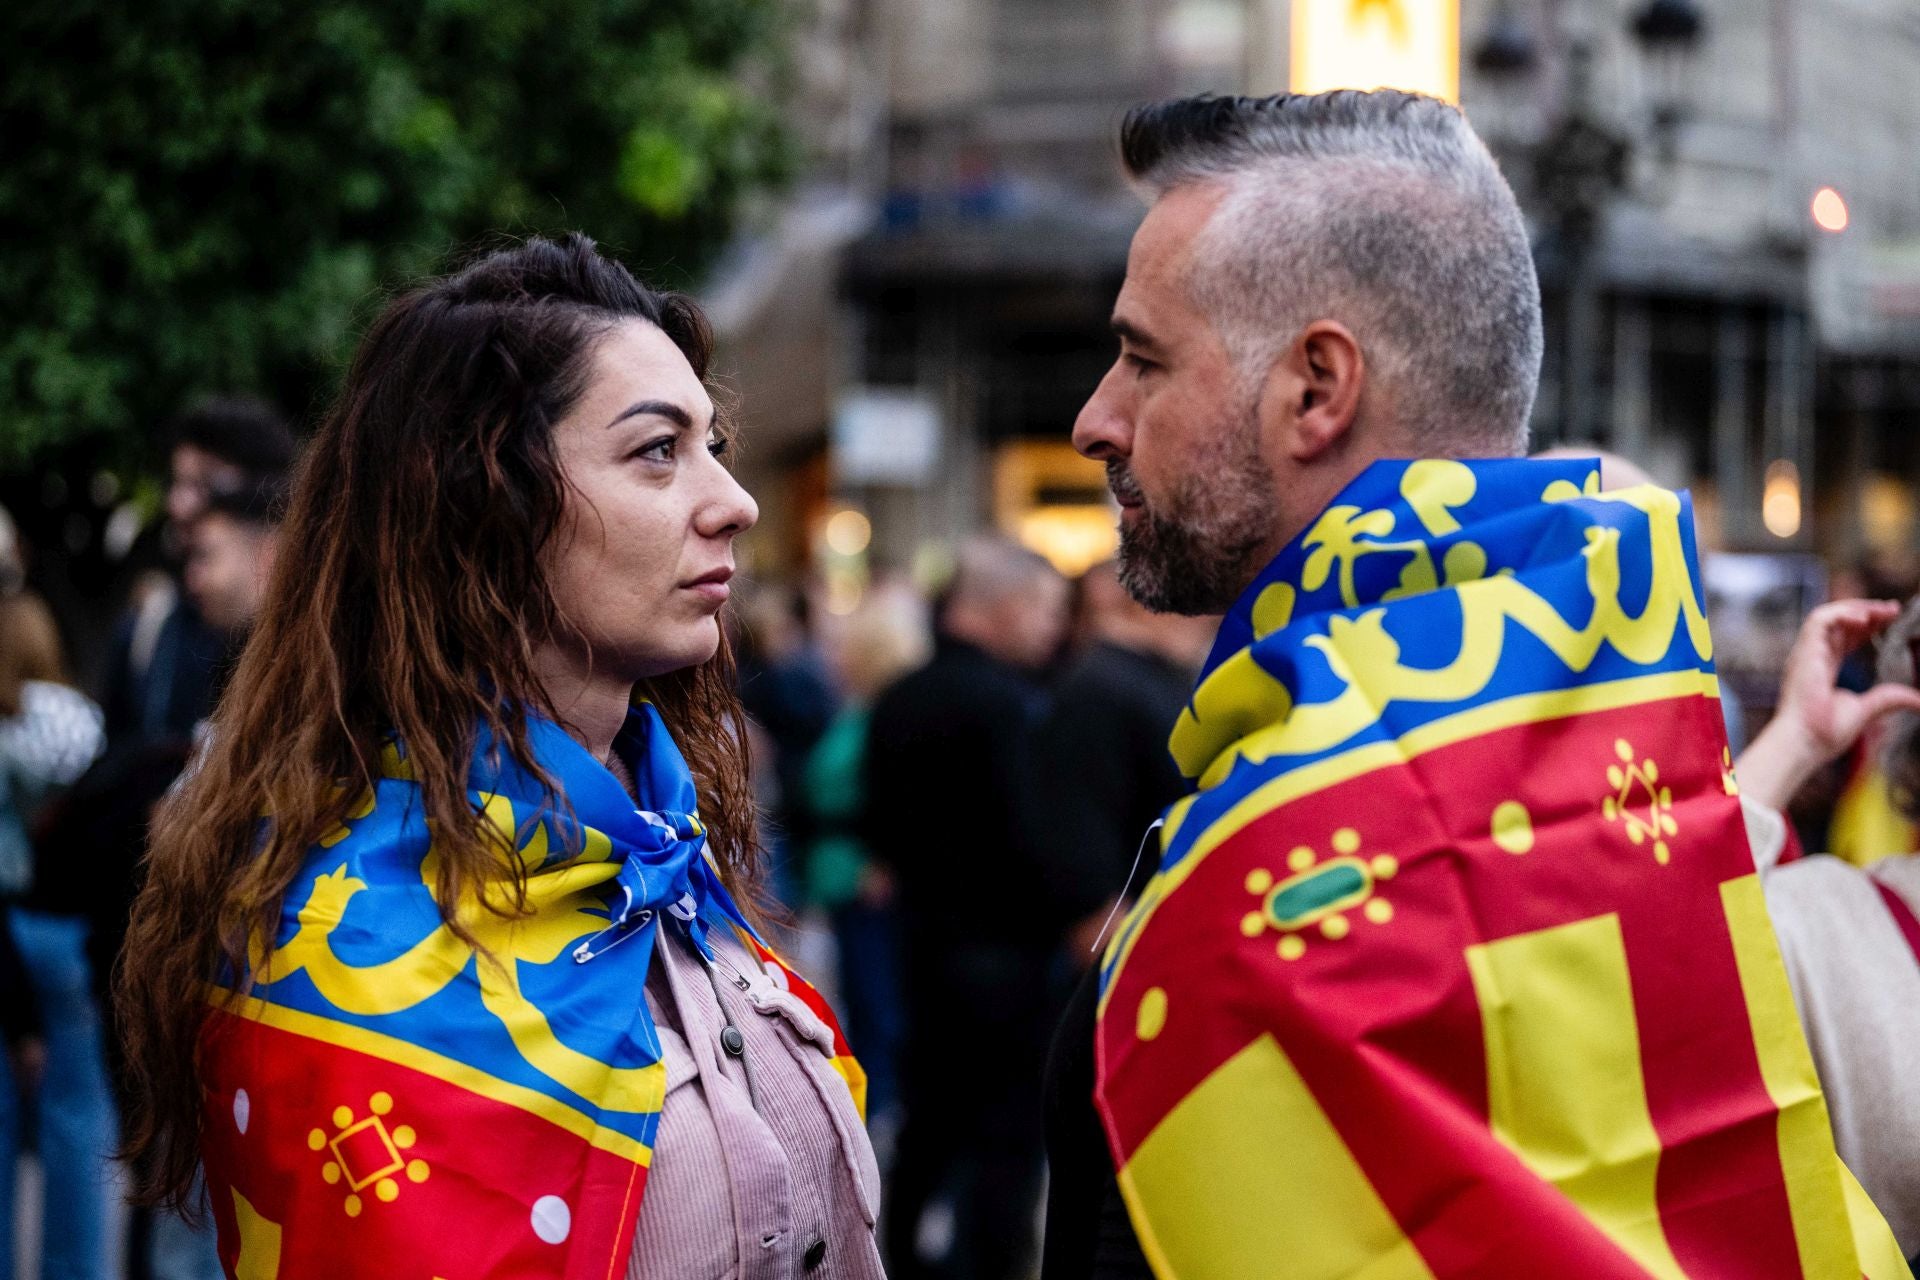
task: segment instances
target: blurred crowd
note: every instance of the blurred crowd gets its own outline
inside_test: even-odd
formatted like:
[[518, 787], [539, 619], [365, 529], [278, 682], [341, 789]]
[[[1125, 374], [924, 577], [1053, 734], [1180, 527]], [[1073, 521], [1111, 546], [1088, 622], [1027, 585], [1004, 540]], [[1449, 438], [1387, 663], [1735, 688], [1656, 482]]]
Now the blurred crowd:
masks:
[[28, 1147], [39, 1155], [38, 1238], [22, 1242], [21, 1256], [39, 1256], [39, 1275], [83, 1279], [113, 1274], [108, 1255], [124, 1251], [129, 1278], [219, 1277], [211, 1231], [196, 1231], [171, 1216], [133, 1212], [120, 1249], [110, 1237], [120, 1218], [112, 1154], [120, 1125], [109, 982], [125, 933], [152, 810], [185, 767], [258, 609], [277, 547], [275, 528], [295, 454], [295, 436], [278, 413], [256, 400], [218, 400], [198, 405], [171, 425], [164, 519], [150, 569], [137, 575], [112, 642], [103, 685], [90, 696], [72, 686], [57, 627], [45, 603], [25, 586], [30, 549], [19, 546], [11, 519], [0, 511], [0, 916], [0, 986], [9, 1054], [0, 1069], [0, 1274], [16, 1257], [16, 1155]]
[[830, 940], [832, 953], [813, 968], [836, 977], [835, 999], [870, 1076], [869, 1115], [889, 1176], [885, 1220], [892, 1276], [1014, 1276], [1034, 1262], [1043, 1164], [1041, 1077], [1054, 1025], [1139, 862], [1157, 815], [1185, 789], [1164, 744], [1211, 642], [1214, 620], [1151, 614], [1125, 595], [1108, 564], [1069, 582], [1042, 557], [1010, 541], [981, 537], [958, 548], [950, 576], [930, 601], [906, 582], [881, 582], [843, 617], [815, 610], [801, 587], [762, 585], [742, 610], [742, 694], [762, 740], [756, 744], [777, 877], [803, 939]]
[[[1210, 646], [1216, 620], [1153, 614], [1131, 601], [1106, 563], [1071, 581], [1017, 542], [984, 536], [958, 547], [937, 590], [882, 576], [849, 612], [829, 612], [806, 582], [749, 583], [731, 616], [777, 903], [769, 904], [805, 968], [822, 976], [870, 1078], [869, 1120], [887, 1177], [884, 1235], [893, 1276], [1007, 1277], [1031, 1274], [1040, 1253], [1042, 1189], [1050, 1127], [1089, 1123], [1084, 1108], [1046, 1106], [1045, 1087], [1081, 1089], [1091, 1064], [1047, 1063], [1054, 1029], [1084, 980], [1115, 913], [1151, 870], [1157, 818], [1185, 789], [1165, 744]], [[27, 585], [31, 553], [0, 514], [0, 1016], [8, 1048], [0, 1072], [0, 1276], [16, 1257], [38, 1257], [40, 1276], [208, 1278], [221, 1274], [211, 1236], [171, 1218], [120, 1209], [112, 1156], [119, 1124], [109, 986], [152, 809], [186, 766], [260, 602], [296, 442], [284, 421], [263, 403], [223, 400], [197, 406], [172, 425], [164, 524], [154, 566], [134, 582], [99, 689], [75, 688], [51, 611]], [[1754, 838], [1777, 859], [1828, 848], [1855, 862], [1920, 848], [1920, 756], [1911, 715], [1794, 774], [1780, 798], [1793, 823]], [[1913, 611], [1878, 652], [1859, 643], [1886, 621], [1848, 632], [1827, 687], [1861, 692], [1887, 677], [1912, 682]], [[1835, 579], [1838, 590], [1904, 601], [1920, 590], [1910, 567], [1881, 557]], [[14, 1185], [25, 1153], [37, 1156], [38, 1194]], [[14, 1240], [15, 1219], [37, 1222], [35, 1240]], [[1747, 738], [1733, 712], [1735, 750]]]

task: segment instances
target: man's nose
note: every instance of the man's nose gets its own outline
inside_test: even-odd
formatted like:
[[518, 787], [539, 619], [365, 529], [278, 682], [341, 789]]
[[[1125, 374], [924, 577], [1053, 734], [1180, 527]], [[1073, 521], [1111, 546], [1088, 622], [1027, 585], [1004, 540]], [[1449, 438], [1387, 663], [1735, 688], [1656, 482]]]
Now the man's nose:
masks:
[[1072, 433], [1072, 443], [1080, 454], [1096, 460], [1129, 456], [1131, 449], [1131, 422], [1126, 411], [1127, 399], [1120, 391], [1116, 380], [1124, 372], [1117, 361], [1103, 378], [1076, 418]]

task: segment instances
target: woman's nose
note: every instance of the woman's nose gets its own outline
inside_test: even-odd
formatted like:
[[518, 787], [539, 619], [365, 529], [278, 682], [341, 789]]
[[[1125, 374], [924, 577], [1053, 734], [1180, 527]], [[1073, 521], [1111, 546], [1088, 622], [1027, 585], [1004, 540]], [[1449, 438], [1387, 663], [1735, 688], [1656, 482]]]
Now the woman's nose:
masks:
[[732, 473], [715, 460], [712, 467], [717, 474], [714, 490], [701, 510], [697, 526], [701, 535], [709, 537], [732, 536], [745, 532], [758, 521], [758, 505]]

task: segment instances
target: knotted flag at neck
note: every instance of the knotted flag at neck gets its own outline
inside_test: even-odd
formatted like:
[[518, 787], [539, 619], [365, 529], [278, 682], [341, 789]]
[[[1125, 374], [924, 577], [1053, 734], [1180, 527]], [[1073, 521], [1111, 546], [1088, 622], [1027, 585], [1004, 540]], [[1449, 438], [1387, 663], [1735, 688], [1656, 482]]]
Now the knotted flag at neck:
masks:
[[1687, 498], [1651, 487], [1602, 494], [1592, 461], [1378, 462], [1362, 474], [1261, 573], [1231, 610], [1169, 747], [1197, 790], [1168, 810], [1160, 865], [1102, 958], [1096, 1097], [1139, 1239], [1160, 1280], [1592, 1277], [1660, 1280], [1900, 1274], [1892, 1236], [1839, 1161], [1746, 841], [1719, 704]]
[[560, 803], [483, 730], [469, 772], [470, 798], [501, 851], [524, 871], [525, 911], [511, 897], [508, 870], [452, 909], [453, 929], [435, 899], [439, 859], [403, 746], [390, 747], [374, 787], [310, 853], [284, 900], [277, 936], [258, 952], [251, 990], [216, 998], [203, 1038], [204, 1159], [223, 1263], [238, 1277], [582, 1278], [624, 1275], [666, 1089], [660, 1043], [643, 992], [654, 953], [671, 927], [710, 956], [713, 930], [734, 930], [754, 957], [823, 1014], [835, 1037], [835, 1063], [859, 1101], [864, 1081], [826, 1007], [757, 937], [710, 863], [692, 775], [655, 708], [635, 707], [614, 746], [636, 781], [638, 804], [600, 763], [552, 721], [529, 718], [529, 751], [557, 784]]

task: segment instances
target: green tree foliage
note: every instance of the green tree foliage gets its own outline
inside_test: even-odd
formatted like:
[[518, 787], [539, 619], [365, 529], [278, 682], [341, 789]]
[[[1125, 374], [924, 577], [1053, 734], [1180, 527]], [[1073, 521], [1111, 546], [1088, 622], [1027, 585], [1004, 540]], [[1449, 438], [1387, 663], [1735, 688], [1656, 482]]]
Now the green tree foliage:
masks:
[[125, 460], [182, 401], [208, 391], [259, 390], [304, 413], [329, 389], [347, 344], [384, 289], [442, 265], [451, 252], [490, 234], [584, 229], [660, 283], [686, 283], [723, 243], [745, 195], [783, 175], [789, 155], [768, 83], [786, 12], [783, 0], [8, 0], [0, 5], [0, 469], [84, 441]]

